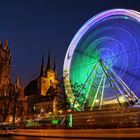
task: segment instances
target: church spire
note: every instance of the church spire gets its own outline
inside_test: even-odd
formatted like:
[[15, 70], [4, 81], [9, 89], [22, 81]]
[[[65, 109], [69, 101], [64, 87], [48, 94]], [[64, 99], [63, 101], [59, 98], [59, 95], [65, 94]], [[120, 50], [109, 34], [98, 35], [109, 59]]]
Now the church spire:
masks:
[[54, 59], [54, 71], [57, 76], [56, 64]]
[[19, 78], [20, 77], [16, 76], [15, 86], [15, 90], [18, 91], [20, 87], [20, 83]]
[[7, 39], [4, 43], [4, 45], [3, 49], [6, 51], [8, 51], [8, 41]]
[[3, 48], [2, 41], [0, 41], [0, 48], [2, 49]]
[[44, 50], [42, 54], [42, 59], [40, 71], [40, 76], [44, 76]]
[[50, 68], [51, 70], [51, 59], [50, 54], [50, 50], [49, 48], [48, 58], [47, 69], [46, 68], [47, 72]]
[[57, 79], [57, 73], [55, 60], [54, 61], [54, 68], [55, 76]]

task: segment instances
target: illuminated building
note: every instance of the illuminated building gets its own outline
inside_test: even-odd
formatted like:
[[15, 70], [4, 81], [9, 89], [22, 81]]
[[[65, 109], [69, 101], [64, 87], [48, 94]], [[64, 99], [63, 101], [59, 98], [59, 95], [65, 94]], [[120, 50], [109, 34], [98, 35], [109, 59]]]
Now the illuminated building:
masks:
[[9, 86], [10, 80], [10, 73], [11, 59], [10, 49], [8, 47], [8, 41], [5, 41], [4, 46], [4, 48], [2, 42], [0, 42], [0, 87], [1, 91], [2, 89], [6, 91], [8, 84]]
[[0, 122], [4, 122], [6, 121], [8, 122], [11, 117], [16, 119], [16, 117], [20, 117], [24, 114], [26, 114], [27, 110], [27, 101], [25, 96], [24, 98], [24, 89], [22, 85], [20, 84], [19, 79], [20, 78], [17, 78], [15, 83], [12, 83], [11, 79], [10, 78], [11, 57], [11, 53], [9, 48], [8, 46], [8, 41], [6, 40], [3, 45], [1, 40], [0, 42]]
[[50, 53], [49, 51], [48, 58], [47, 66], [48, 67], [44, 68], [44, 55], [42, 58], [42, 62], [40, 70], [40, 75], [36, 79], [32, 81], [26, 86], [25, 91], [25, 96], [28, 96], [28, 112], [31, 114], [45, 112], [57, 112], [59, 108], [59, 104], [60, 88], [60, 83], [58, 79], [57, 78], [57, 73], [55, 63], [54, 64], [54, 68], [52, 68], [51, 63], [51, 58]]

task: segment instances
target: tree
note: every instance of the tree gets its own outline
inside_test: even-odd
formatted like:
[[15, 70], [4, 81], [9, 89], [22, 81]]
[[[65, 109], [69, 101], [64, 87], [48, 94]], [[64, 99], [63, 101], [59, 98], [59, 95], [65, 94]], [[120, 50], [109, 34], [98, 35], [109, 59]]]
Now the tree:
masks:
[[0, 100], [1, 99], [0, 103], [1, 102], [0, 104], [2, 105], [0, 106], [1, 110], [0, 113], [1, 111], [1, 121], [4, 122], [5, 122], [7, 115], [8, 115], [11, 102], [11, 98], [6, 96], [1, 96]]
[[5, 122], [8, 115], [12, 115], [13, 117], [13, 124], [15, 121], [15, 119], [17, 107], [16, 105], [19, 104], [18, 98], [19, 96], [19, 92], [15, 92], [14, 87], [12, 84], [9, 84], [7, 87], [0, 90], [0, 118], [1, 122]]
[[12, 91], [10, 87], [9, 88], [9, 84], [7, 87], [3, 87], [0, 91], [0, 111], [1, 109], [0, 113], [1, 111], [0, 117], [1, 119], [0, 120], [3, 122], [5, 122], [7, 116], [8, 116], [11, 103], [12, 103]]
[[66, 111], [66, 110], [70, 108], [70, 104], [69, 104], [65, 90], [64, 83], [64, 79], [62, 78], [60, 82], [60, 88], [61, 102], [60, 103], [62, 107], [62, 109]]

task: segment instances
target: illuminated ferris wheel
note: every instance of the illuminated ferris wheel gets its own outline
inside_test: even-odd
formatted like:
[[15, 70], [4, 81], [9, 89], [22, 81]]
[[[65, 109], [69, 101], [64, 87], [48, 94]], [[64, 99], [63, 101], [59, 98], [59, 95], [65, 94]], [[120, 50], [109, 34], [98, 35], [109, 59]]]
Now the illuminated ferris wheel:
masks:
[[88, 106], [90, 110], [97, 108], [102, 109], [103, 105], [114, 104], [118, 104], [120, 108], [124, 105], [131, 106], [136, 103], [140, 94], [140, 30], [140, 13], [136, 11], [132, 10], [122, 9], [115, 9], [111, 10], [105, 11], [95, 16], [86, 22], [75, 35], [67, 51], [65, 58], [63, 72], [66, 93], [72, 108], [79, 111], [84, 110], [85, 106]]

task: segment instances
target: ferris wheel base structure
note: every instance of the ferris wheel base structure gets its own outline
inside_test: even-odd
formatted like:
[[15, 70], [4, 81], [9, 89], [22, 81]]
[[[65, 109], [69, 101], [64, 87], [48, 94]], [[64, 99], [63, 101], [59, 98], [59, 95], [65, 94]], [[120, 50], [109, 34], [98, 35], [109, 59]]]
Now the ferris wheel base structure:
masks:
[[[123, 95], [119, 97], [119, 101], [121, 102], [121, 108], [120, 105], [118, 103], [117, 99], [105, 100], [102, 102], [102, 106], [100, 108], [100, 106], [98, 99], [94, 105], [94, 108], [92, 110], [101, 110], [116, 109], [131, 108], [133, 108], [133, 105], [136, 104], [132, 102], [131, 105], [132, 103], [131, 107], [129, 103], [127, 103]], [[91, 111], [91, 108], [84, 108], [83, 112], [84, 111], [90, 110]]]
[[128, 9], [111, 9], [98, 14], [87, 21], [79, 30], [74, 37], [70, 44], [66, 54], [64, 64], [63, 73], [65, 88], [66, 93], [72, 109], [79, 111], [99, 109], [100, 110], [106, 108], [116, 108], [133, 107], [139, 99], [140, 95], [140, 89], [139, 91], [140, 83], [140, 33], [140, 13], [136, 11]]

